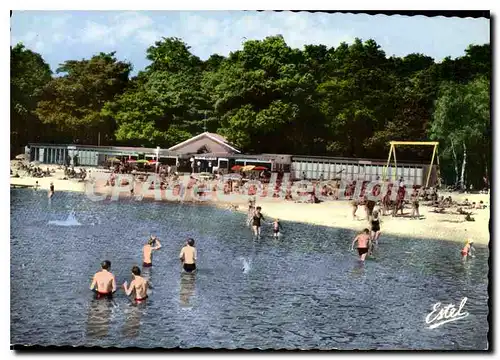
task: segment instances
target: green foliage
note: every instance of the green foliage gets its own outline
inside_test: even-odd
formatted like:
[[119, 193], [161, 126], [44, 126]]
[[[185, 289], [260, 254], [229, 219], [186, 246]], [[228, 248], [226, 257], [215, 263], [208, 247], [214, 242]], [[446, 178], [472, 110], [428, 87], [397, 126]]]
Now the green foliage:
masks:
[[107, 121], [99, 114], [106, 103], [114, 100], [115, 96], [123, 92], [127, 86], [131, 65], [117, 60], [112, 53], [100, 53], [89, 60], [67, 61], [57, 69], [57, 73], [63, 76], [53, 78], [45, 87], [37, 108], [36, 112], [42, 122], [54, 125], [59, 131], [70, 133], [82, 143], [95, 143], [98, 132], [103, 132], [110, 140], [115, 127], [113, 121]]
[[21, 147], [30, 142], [42, 140], [43, 133], [42, 129], [42, 125], [34, 112], [44, 87], [51, 79], [51, 71], [49, 66], [44, 61], [40, 55], [25, 48], [23, 44], [18, 44], [11, 49], [11, 81], [10, 85], [11, 99], [11, 154], [15, 156]]
[[[466, 175], [470, 182], [480, 182], [485, 171], [491, 168], [491, 135], [489, 117], [489, 80], [491, 76], [490, 45], [470, 45], [463, 56], [438, 63], [424, 54], [410, 54], [404, 57], [388, 57], [375, 41], [357, 39], [351, 44], [342, 43], [336, 48], [319, 45], [307, 45], [302, 49], [292, 49], [280, 34], [260, 40], [245, 41], [241, 50], [230, 53], [227, 57], [214, 54], [204, 61], [192, 54], [188, 45], [178, 38], [164, 38], [147, 49], [146, 57], [152, 63], [134, 79], [129, 80], [130, 65], [119, 61], [111, 54], [99, 54], [87, 60], [65, 62], [58, 70], [60, 76], [51, 78], [50, 71], [39, 55], [21, 47], [12, 49], [12, 109], [13, 134], [26, 127], [32, 133], [39, 118], [53, 134], [53, 140], [67, 138], [95, 144], [98, 131], [105, 142], [119, 144], [170, 147], [205, 130], [220, 133], [243, 152], [276, 153], [386, 158], [390, 140], [427, 140], [431, 137], [440, 141], [442, 154], [441, 162], [448, 180], [456, 178], [456, 160], [452, 152], [452, 141], [456, 148], [457, 157], [463, 156], [462, 143], [466, 146], [469, 159]], [[429, 161], [429, 149], [408, 147], [398, 150], [398, 160]]]

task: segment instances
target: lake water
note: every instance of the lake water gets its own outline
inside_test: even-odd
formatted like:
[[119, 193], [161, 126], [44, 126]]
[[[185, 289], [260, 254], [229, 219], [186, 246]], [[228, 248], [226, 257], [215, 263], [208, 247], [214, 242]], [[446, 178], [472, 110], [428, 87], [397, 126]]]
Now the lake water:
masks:
[[[355, 253], [349, 250], [354, 232], [331, 228], [284, 222], [283, 237], [275, 241], [270, 235], [270, 226], [263, 227], [264, 238], [254, 241], [246, 226], [244, 214], [203, 206], [127, 201], [102, 203], [89, 201], [84, 194], [58, 192], [49, 203], [46, 192], [11, 190], [11, 344], [165, 348], [180, 347], [267, 349], [466, 349], [481, 350], [487, 348], [488, 317], [488, 247], [477, 247], [477, 257], [462, 263], [459, 253], [462, 244], [442, 241], [426, 241], [382, 235], [376, 257], [360, 267]], [[94, 299], [88, 288], [93, 274], [100, 269], [100, 261], [110, 259], [118, 285], [131, 280], [130, 268], [141, 263], [141, 249], [151, 232], [157, 234], [164, 247], [154, 254], [154, 267], [143, 273], [150, 277], [154, 289], [146, 305], [133, 306], [121, 289], [112, 301]], [[430, 330], [425, 320], [436, 302], [459, 304], [463, 297], [468, 298], [464, 309], [470, 316]], [[198, 272], [195, 276], [181, 274], [178, 254], [187, 237], [195, 238], [198, 252]]]

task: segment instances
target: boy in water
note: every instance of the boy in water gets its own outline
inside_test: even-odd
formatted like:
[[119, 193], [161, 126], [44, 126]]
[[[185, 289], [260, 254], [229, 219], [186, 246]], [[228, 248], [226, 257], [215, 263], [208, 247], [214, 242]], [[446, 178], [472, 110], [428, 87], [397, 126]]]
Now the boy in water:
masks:
[[102, 270], [94, 275], [92, 282], [90, 286], [90, 290], [95, 291], [97, 299], [106, 298], [112, 298], [113, 293], [116, 291], [116, 284], [114, 275], [109, 271], [111, 266], [111, 262], [105, 259], [101, 264]]
[[281, 224], [280, 223], [278, 218], [277, 217], [273, 223], [273, 237], [277, 238], [278, 237], [280, 236], [280, 231], [282, 228]]
[[131, 272], [132, 270], [133, 279], [129, 287], [126, 281], [123, 284], [123, 288], [127, 296], [130, 296], [133, 291], [135, 291], [135, 298], [134, 300], [136, 304], [143, 302], [148, 298], [147, 291], [149, 286], [148, 281], [141, 276], [141, 272], [138, 266], [133, 266]]
[[368, 245], [370, 238], [370, 230], [366, 228], [365, 228], [362, 233], [358, 234], [355, 238], [352, 243], [351, 250], [355, 249], [354, 248], [354, 243], [358, 242], [357, 248], [360, 259], [363, 263], [365, 259], [368, 252]]
[[179, 257], [183, 265], [183, 270], [189, 273], [196, 271], [197, 252], [195, 246], [194, 248], [195, 242], [193, 238], [189, 238], [186, 243], [186, 244], [181, 250]]
[[159, 250], [161, 248], [161, 244], [159, 240], [156, 236], [152, 235], [151, 235], [149, 239], [147, 244], [143, 246], [143, 267], [151, 267], [152, 265], [152, 261], [153, 251]]

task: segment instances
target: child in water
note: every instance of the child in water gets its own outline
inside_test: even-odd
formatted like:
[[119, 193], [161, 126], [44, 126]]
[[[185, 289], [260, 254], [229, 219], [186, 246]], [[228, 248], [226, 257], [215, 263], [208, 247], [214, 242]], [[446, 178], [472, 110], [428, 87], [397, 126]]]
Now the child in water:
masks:
[[280, 236], [280, 231], [282, 228], [281, 224], [280, 223], [278, 218], [277, 217], [273, 223], [273, 237], [277, 238], [278, 237]]
[[471, 253], [475, 252], [475, 250], [473, 246], [473, 241], [470, 239], [468, 239], [465, 243], [465, 245], [461, 251], [462, 259], [466, 259], [468, 256], [472, 257], [476, 257]]

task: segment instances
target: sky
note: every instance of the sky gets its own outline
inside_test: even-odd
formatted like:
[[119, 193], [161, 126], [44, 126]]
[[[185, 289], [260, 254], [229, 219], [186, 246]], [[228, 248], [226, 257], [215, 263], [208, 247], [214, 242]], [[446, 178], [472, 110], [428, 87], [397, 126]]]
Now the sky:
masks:
[[149, 64], [145, 56], [147, 48], [163, 37], [179, 37], [191, 47], [192, 53], [205, 60], [214, 53], [226, 56], [232, 51], [241, 50], [243, 41], [279, 34], [283, 35], [288, 45], [295, 48], [301, 48], [306, 44], [322, 44], [336, 47], [342, 42], [352, 43], [357, 36], [363, 40], [374, 39], [388, 55], [405, 56], [411, 53], [422, 53], [432, 57], [438, 62], [447, 56], [454, 58], [464, 55], [464, 51], [469, 44], [481, 45], [490, 41], [489, 19], [456, 18], [392, 15], [336, 14], [297, 12], [214, 11], [14, 11], [11, 20], [11, 44], [23, 43], [28, 48], [41, 54], [54, 72], [63, 61], [89, 58], [96, 53], [116, 51], [117, 59], [132, 62], [135, 74]]

